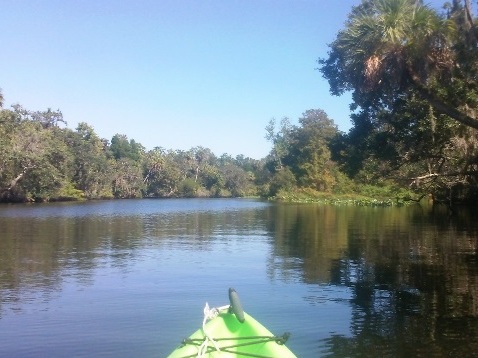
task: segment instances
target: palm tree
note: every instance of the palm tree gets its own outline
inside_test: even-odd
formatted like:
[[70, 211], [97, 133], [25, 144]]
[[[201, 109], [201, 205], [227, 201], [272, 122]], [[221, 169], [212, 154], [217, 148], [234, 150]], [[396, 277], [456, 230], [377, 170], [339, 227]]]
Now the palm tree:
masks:
[[[332, 94], [339, 95], [348, 89], [354, 91], [354, 99], [359, 106], [394, 98], [407, 91], [413, 90], [430, 104], [438, 113], [445, 114], [461, 123], [478, 130], [478, 119], [466, 112], [457, 109], [456, 98], [450, 102], [442, 92], [436, 89], [441, 86], [447, 85], [452, 77], [460, 74], [454, 50], [457, 40], [457, 27], [455, 21], [439, 16], [437, 12], [425, 5], [419, 0], [364, 0], [361, 5], [353, 8], [345, 27], [330, 46], [329, 58], [318, 62], [322, 64], [321, 71], [330, 82]], [[477, 89], [475, 81], [473, 90]]]

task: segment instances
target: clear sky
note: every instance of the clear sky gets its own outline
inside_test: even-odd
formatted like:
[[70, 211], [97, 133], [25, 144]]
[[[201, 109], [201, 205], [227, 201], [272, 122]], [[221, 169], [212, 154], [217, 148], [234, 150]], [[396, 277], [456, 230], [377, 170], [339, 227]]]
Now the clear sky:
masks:
[[150, 149], [157, 147], [186, 150], [196, 146], [208, 147], [218, 156], [225, 153], [235, 156], [239, 154], [259, 159], [267, 155], [272, 146], [264, 138], [266, 126], [270, 119], [287, 116], [294, 122], [308, 109], [323, 109], [342, 131], [350, 129], [349, 110], [350, 96], [331, 97], [327, 83], [316, 68], [318, 58], [327, 56], [327, 46], [342, 27], [352, 6], [359, 4], [360, 0], [49, 0], [0, 0], [0, 83], [5, 99], [5, 109], [16, 102], [31, 110], [61, 109], [69, 128], [75, 129], [79, 122], [88, 122], [100, 137], [110, 140], [117, 133], [124, 134]]

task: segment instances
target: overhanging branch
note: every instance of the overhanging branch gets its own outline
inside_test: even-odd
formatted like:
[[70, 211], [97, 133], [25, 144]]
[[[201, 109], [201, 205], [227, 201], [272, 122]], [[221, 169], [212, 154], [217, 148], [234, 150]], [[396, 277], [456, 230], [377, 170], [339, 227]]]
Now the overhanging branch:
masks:
[[419, 94], [423, 98], [438, 112], [442, 114], [446, 115], [464, 125], [472, 128], [478, 130], [478, 119], [472, 117], [465, 114], [454, 107], [448, 105], [443, 101], [433, 94], [432, 92], [415, 81], [414, 80], [415, 87]]

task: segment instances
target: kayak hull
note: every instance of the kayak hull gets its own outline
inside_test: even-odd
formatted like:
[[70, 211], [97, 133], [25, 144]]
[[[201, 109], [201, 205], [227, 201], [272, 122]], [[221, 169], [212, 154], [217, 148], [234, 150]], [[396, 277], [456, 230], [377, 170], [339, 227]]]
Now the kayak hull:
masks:
[[[206, 323], [205, 330], [209, 337], [213, 339], [215, 343], [211, 341], [207, 342], [207, 348], [203, 348], [205, 353], [198, 357], [213, 358], [221, 358], [246, 356], [267, 357], [297, 358], [283, 343], [280, 337], [276, 337], [266, 328], [251, 316], [244, 312], [244, 322], [241, 324], [234, 314], [225, 311]], [[167, 357], [174, 358], [197, 357], [200, 349], [200, 345], [204, 343], [206, 337], [202, 328], [195, 332]]]

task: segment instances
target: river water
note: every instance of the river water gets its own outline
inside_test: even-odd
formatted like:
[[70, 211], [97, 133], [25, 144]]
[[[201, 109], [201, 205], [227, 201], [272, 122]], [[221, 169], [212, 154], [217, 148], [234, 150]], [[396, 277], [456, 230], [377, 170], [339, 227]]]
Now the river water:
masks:
[[341, 207], [305, 204], [281, 204], [245, 199], [169, 199], [165, 200], [121, 200], [90, 202], [0, 206], [0, 357], [166, 357], [185, 337], [201, 326], [204, 305], [219, 306], [228, 304], [227, 289], [233, 286], [239, 294], [244, 309], [276, 334], [292, 333], [287, 345], [300, 357], [409, 357], [473, 356], [478, 350], [478, 217], [476, 212], [462, 211], [451, 217], [446, 210], [418, 206], [397, 208]]

